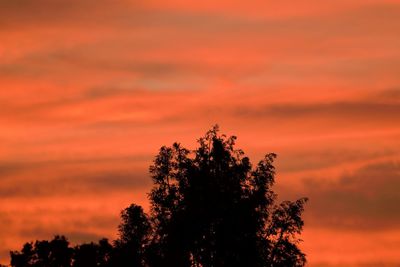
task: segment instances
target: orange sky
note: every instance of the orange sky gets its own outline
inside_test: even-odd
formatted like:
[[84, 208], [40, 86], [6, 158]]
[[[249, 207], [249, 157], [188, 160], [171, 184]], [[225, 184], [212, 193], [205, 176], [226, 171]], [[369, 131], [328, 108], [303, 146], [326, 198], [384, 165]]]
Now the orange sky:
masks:
[[305, 214], [304, 249], [308, 256], [309, 266], [398, 266], [400, 262], [400, 71], [400, 0], [351, 0], [261, 1], [223, 0], [219, 1], [91, 0], [82, 1], [52, 0], [0, 0], [0, 262], [7, 262], [9, 249], [19, 249], [23, 242], [50, 237], [57, 233], [66, 234], [72, 242], [92, 241], [104, 236], [114, 239], [120, 210], [133, 202], [147, 206], [146, 193], [151, 185], [147, 169], [160, 146], [177, 141], [190, 148], [194, 148], [194, 141], [216, 122], [224, 133], [238, 135], [238, 144], [255, 162], [268, 152], [278, 153], [276, 190], [284, 200], [304, 196], [310, 197]]

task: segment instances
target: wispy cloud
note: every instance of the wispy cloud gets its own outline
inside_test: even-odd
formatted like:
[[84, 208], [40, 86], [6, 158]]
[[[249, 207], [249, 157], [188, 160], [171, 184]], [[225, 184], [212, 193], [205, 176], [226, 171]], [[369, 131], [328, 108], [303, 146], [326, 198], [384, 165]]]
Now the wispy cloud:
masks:
[[[15, 249], [28, 239], [45, 238], [61, 230], [77, 241], [93, 239], [99, 236], [113, 237], [119, 209], [133, 201], [147, 206], [146, 193], [151, 181], [147, 169], [159, 147], [177, 141], [193, 149], [196, 140], [211, 124], [220, 123], [222, 131], [239, 136], [238, 143], [255, 161], [268, 151], [279, 153], [277, 186], [284, 196], [309, 196], [311, 200], [306, 211], [306, 237], [317, 245], [306, 250], [312, 267], [320, 254], [330, 260], [327, 264], [335, 264], [334, 257], [341, 257], [347, 265], [358, 262], [356, 255], [363, 255], [373, 264], [386, 255], [384, 250], [359, 238], [368, 231], [377, 240], [385, 241], [390, 234], [390, 245], [398, 248], [398, 209], [393, 203], [400, 201], [394, 189], [397, 184], [400, 140], [399, 47], [400, 6], [397, 0], [278, 1], [217, 1], [100, 0], [78, 1], [26, 0], [0, 1], [0, 202], [0, 231], [0, 246]], [[331, 231], [331, 254], [324, 254], [319, 231]], [[353, 256], [339, 251], [346, 245], [355, 251]], [[305, 184], [301, 183], [300, 177], [314, 177]], [[356, 238], [354, 245], [365, 249], [360, 252], [349, 244]], [[391, 253], [387, 258], [396, 261]], [[372, 255], [367, 248], [377, 252]]]
[[378, 231], [387, 230], [393, 228], [399, 230], [400, 220], [400, 210], [398, 204], [400, 197], [396, 189], [400, 186], [400, 164], [397, 162], [383, 162], [365, 166], [352, 173], [344, 175], [337, 180], [309, 179], [305, 180], [305, 194], [315, 201], [310, 202], [309, 209], [306, 214], [309, 216], [308, 221], [311, 226], [332, 228], [337, 229], [343, 229], [351, 231]]

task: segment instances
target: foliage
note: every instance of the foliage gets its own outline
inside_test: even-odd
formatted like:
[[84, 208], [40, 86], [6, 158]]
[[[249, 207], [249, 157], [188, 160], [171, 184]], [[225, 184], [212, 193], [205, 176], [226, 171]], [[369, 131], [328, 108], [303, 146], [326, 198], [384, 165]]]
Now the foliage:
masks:
[[155, 267], [167, 266], [182, 267], [237, 267], [242, 266], [261, 267], [304, 266], [306, 262], [305, 254], [297, 247], [301, 240], [297, 237], [301, 232], [304, 224], [301, 216], [306, 199], [277, 203], [277, 195], [271, 190], [275, 182], [275, 169], [273, 165], [276, 155], [272, 153], [266, 155], [254, 168], [242, 150], [235, 148], [236, 137], [220, 135], [217, 125], [198, 140], [199, 147], [192, 152], [175, 142], [170, 148], [163, 145], [150, 168], [153, 186], [149, 194], [151, 208], [149, 214], [145, 214], [142, 207], [133, 204], [121, 212], [122, 221], [118, 228], [119, 236], [111, 246], [105, 238], [97, 244], [84, 244], [71, 248], [64, 237], [57, 236], [51, 241], [36, 241], [35, 244], [26, 243], [20, 252], [11, 252], [11, 267], [39, 266], [60, 267], [69, 266], [78, 267], [82, 266]]
[[219, 134], [217, 125], [198, 140], [199, 147], [192, 152], [184, 148], [177, 142], [170, 147], [162, 147], [150, 170], [153, 180], [154, 186], [150, 194], [151, 212], [154, 228], [153, 239], [149, 245], [156, 248], [156, 254], [151, 256], [152, 259], [158, 258], [159, 266], [243, 266], [304, 266], [305, 256], [298, 247], [299, 240], [295, 236], [301, 232], [303, 225], [301, 215], [306, 198], [294, 202], [286, 201], [278, 205], [276, 203], [276, 195], [271, 188], [275, 181], [275, 169], [273, 165], [276, 154], [268, 154], [253, 168], [248, 157], [244, 155], [243, 151], [235, 148], [236, 136], [228, 137]]

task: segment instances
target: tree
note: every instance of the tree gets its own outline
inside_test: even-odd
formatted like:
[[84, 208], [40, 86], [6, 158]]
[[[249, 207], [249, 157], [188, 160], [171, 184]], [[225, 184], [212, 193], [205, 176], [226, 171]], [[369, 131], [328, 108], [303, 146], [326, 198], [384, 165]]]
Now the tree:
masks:
[[112, 246], [106, 238], [99, 240], [98, 244], [92, 242], [75, 246], [73, 256], [73, 262], [72, 267], [110, 267], [112, 266], [110, 262], [111, 254], [113, 250]]
[[22, 248], [21, 252], [15, 251], [10, 252], [11, 259], [10, 263], [12, 267], [28, 267], [33, 266], [34, 260], [34, 252], [32, 243], [25, 243]]
[[122, 221], [118, 227], [119, 233], [119, 238], [114, 243], [114, 249], [111, 260], [113, 266], [125, 267], [136, 267], [145, 266], [144, 264], [145, 244], [147, 244], [150, 231], [150, 223], [142, 207], [132, 204], [121, 212], [121, 217]]
[[10, 253], [11, 255], [11, 267], [70, 267], [72, 259], [72, 248], [69, 247], [69, 242], [64, 236], [60, 236], [56, 235], [50, 242], [45, 240], [41, 241], [36, 241], [34, 245], [31, 243], [26, 243], [20, 252], [15, 251]]
[[306, 261], [305, 256], [298, 247], [299, 239], [295, 236], [301, 233], [303, 225], [301, 215], [306, 198], [300, 199], [294, 202], [286, 201], [277, 206], [276, 201], [277, 195], [271, 189], [275, 181], [275, 169], [273, 165], [276, 154], [268, 154], [253, 169], [248, 157], [244, 156], [244, 151], [235, 148], [236, 136], [228, 137], [219, 134], [218, 126], [216, 126], [198, 140], [199, 147], [192, 152], [175, 143], [170, 147], [162, 147], [150, 169], [154, 185], [149, 195], [151, 203], [151, 217], [154, 229], [152, 240], [149, 245], [153, 266], [175, 266], [179, 267], [194, 266], [210, 267], [215, 266], [303, 266]]
[[107, 239], [101, 239], [98, 244], [94, 243], [81, 244], [71, 248], [67, 239], [63, 236], [56, 236], [50, 241], [44, 240], [27, 243], [23, 246], [21, 252], [15, 251], [11, 252], [11, 266], [14, 267], [92, 267], [113, 267], [110, 264], [110, 255], [113, 249], [112, 245], [108, 241]]
[[254, 167], [241, 149], [235, 149], [236, 136], [229, 137], [219, 134], [219, 130], [217, 125], [198, 140], [198, 148], [192, 151], [183, 147], [177, 142], [170, 147], [162, 146], [149, 169], [154, 186], [149, 194], [150, 212], [148, 216], [139, 205], [132, 204], [121, 212], [121, 222], [118, 228], [118, 237], [111, 246], [107, 239], [100, 240], [98, 244], [93, 243], [78, 245], [71, 249], [65, 237], [56, 236], [52, 241], [40, 241], [25, 244], [20, 252], [11, 252], [11, 267], [171, 267], [291, 267], [303, 267], [306, 262], [306, 255], [298, 248], [299, 239], [304, 223], [301, 217], [307, 198], [302, 198], [295, 201], [285, 201], [277, 204], [277, 196], [272, 189], [275, 182], [274, 153], [269, 153]]

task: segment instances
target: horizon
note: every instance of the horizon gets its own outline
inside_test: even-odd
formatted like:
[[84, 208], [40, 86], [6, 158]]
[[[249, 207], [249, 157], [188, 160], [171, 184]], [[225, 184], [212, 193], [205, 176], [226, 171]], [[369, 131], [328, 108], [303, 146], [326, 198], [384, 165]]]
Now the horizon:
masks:
[[148, 209], [147, 193], [152, 185], [148, 169], [161, 146], [179, 142], [186, 148], [195, 149], [197, 139], [217, 123], [223, 134], [237, 136], [237, 147], [243, 149], [254, 165], [268, 152], [277, 153], [275, 190], [281, 199], [309, 198], [303, 217], [305, 221], [301, 247], [306, 254], [309, 267], [346, 266], [398, 266], [400, 262], [400, 195], [398, 191], [400, 183], [400, 34], [400, 2], [393, 0], [356, 0], [284, 2], [262, 1], [227, 1], [194, 3], [180, 0], [162, 1], [119, 0], [83, 1], [22, 0], [18, 1], [0, 1], [0, 147], [0, 265], [9, 263], [9, 250], [20, 250], [24, 242], [50, 238], [56, 234], [63, 234], [73, 243], [90, 242], [105, 237], [111, 240], [116, 237], [120, 211], [133, 202]]

